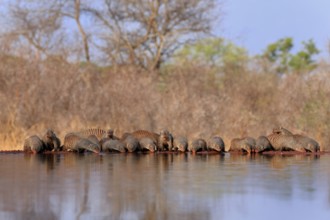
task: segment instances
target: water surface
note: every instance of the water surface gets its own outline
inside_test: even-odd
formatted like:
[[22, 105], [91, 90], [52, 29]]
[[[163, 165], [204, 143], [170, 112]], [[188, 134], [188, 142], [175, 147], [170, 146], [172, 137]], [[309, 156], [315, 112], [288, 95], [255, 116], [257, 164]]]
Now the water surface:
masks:
[[146, 219], [265, 219], [316, 219], [321, 220], [330, 218], [330, 155], [313, 156], [309, 155], [271, 156], [258, 155], [254, 156], [228, 154], [224, 156], [218, 155], [166, 154], [79, 154], [69, 153], [34, 155], [19, 153], [14, 154], [0, 154], [0, 219]]

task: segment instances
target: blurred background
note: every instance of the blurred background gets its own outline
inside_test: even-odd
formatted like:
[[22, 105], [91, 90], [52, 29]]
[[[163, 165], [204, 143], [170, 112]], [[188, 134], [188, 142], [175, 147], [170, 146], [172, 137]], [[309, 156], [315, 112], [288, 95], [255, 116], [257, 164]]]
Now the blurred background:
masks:
[[66, 133], [91, 127], [112, 128], [119, 137], [124, 132], [145, 129], [157, 132], [166, 127], [175, 135], [206, 138], [215, 134], [220, 135], [228, 146], [232, 138], [250, 135], [256, 138], [270, 133], [275, 126], [283, 126], [295, 133], [307, 134], [318, 141], [323, 149], [329, 149], [330, 115], [330, 86], [329, 43], [330, 15], [327, 10], [330, 6], [327, 0], [307, 1], [273, 1], [249, 0], [244, 2], [236, 0], [184, 0], [178, 1], [134, 0], [72, 0], [68, 1], [60, 0], [49, 1], [41, 0], [1, 0], [0, 12], [0, 150], [22, 149], [24, 138], [34, 134], [43, 134], [47, 128], [52, 128], [62, 140]]

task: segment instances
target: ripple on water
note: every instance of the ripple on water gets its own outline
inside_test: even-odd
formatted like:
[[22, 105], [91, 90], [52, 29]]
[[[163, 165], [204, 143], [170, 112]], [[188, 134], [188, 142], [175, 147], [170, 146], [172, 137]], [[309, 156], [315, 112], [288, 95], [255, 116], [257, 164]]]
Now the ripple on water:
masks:
[[330, 155], [315, 157], [302, 155], [296, 156], [231, 155], [227, 154], [223, 156], [214, 154], [210, 155], [172, 154], [80, 154], [51, 154], [49, 155], [0, 154], [0, 196], [0, 219], [19, 218], [23, 216], [32, 218], [63, 219], [89, 218], [104, 219], [190, 219], [263, 219], [294, 218], [305, 219], [317, 216], [317, 220], [330, 216]]

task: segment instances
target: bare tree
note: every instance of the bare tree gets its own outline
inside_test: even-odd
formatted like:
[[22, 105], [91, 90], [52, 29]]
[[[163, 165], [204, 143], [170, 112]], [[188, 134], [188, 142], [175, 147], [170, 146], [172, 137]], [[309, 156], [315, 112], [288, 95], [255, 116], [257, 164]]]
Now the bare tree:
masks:
[[103, 41], [102, 48], [109, 58], [112, 63], [134, 64], [151, 70], [158, 69], [164, 60], [172, 55], [179, 46], [196, 37], [195, 34], [205, 34], [210, 33], [212, 21], [216, 18], [212, 14], [217, 5], [217, 0], [104, 0], [102, 7], [96, 5], [84, 8], [84, 10], [90, 13], [104, 27], [104, 31], [100, 37]]
[[60, 18], [59, 11], [56, 4], [49, 3], [48, 1], [30, 1], [27, 3], [21, 1], [17, 1], [9, 6], [9, 15], [10, 19], [8, 19], [11, 23], [11, 30], [6, 34], [14, 38], [18, 39], [19, 41], [27, 43], [32, 49], [35, 53], [38, 58], [49, 55], [50, 51], [55, 50], [62, 40], [62, 36], [59, 32], [61, 26], [61, 22]]
[[62, 7], [61, 13], [64, 17], [65, 16], [74, 20], [77, 26], [82, 39], [83, 46], [84, 50], [84, 54], [86, 62], [90, 62], [90, 51], [88, 39], [88, 36], [83, 25], [81, 21], [82, 8], [82, 4], [80, 0], [75, 0], [65, 1], [65, 0], [61, 3]]

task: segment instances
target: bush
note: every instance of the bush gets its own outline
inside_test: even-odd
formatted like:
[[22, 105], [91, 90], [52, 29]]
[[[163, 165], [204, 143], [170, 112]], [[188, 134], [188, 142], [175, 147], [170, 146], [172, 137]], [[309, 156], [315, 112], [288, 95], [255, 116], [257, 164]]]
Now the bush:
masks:
[[211, 135], [217, 134], [223, 137], [227, 145], [232, 138], [248, 135], [254, 137], [271, 133], [272, 127], [281, 125], [298, 133], [304, 133], [318, 140], [322, 146], [329, 146], [329, 140], [326, 135], [330, 130], [329, 124], [330, 120], [329, 107], [330, 87], [327, 83], [328, 67], [319, 67], [320, 71], [315, 71], [314, 75], [307, 76], [291, 75], [283, 77], [261, 71], [254, 71], [243, 68], [239, 71], [232, 72], [228, 69], [218, 69], [216, 73], [206, 66], [190, 64], [182, 66], [168, 66], [158, 74], [153, 74], [130, 67], [122, 67], [115, 69], [93, 65], [70, 64], [59, 60], [51, 60], [36, 62], [30, 62], [11, 57], [0, 61], [0, 100], [1, 110], [0, 115], [1, 125], [0, 130], [2, 150], [22, 149], [23, 142], [26, 137], [35, 134], [42, 134], [48, 127], [53, 128], [62, 140], [66, 133], [90, 127], [113, 128], [116, 135], [140, 129], [146, 129], [157, 131], [163, 128], [167, 128], [175, 134], [186, 135], [190, 138], [197, 136], [207, 138]]

